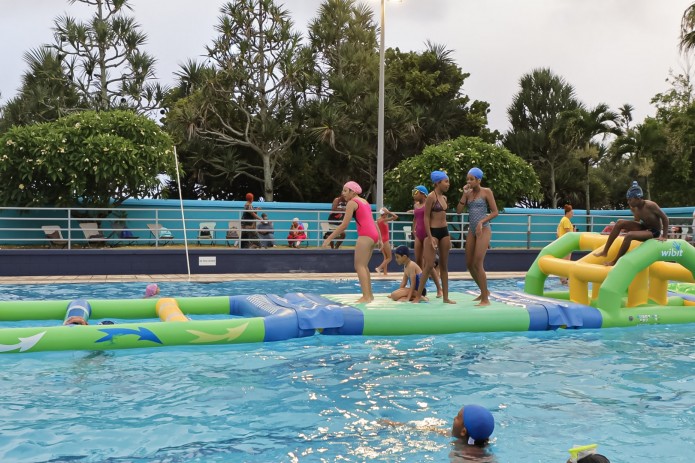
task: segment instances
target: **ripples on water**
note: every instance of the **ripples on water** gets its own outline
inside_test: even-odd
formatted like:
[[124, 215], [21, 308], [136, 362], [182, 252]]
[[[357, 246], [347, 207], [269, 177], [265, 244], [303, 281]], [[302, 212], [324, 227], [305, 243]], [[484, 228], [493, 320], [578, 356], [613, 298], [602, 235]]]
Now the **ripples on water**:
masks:
[[[601, 451], [615, 462], [689, 462], [694, 443], [695, 381], [693, 370], [695, 333], [690, 325], [512, 334], [503, 333], [381, 338], [319, 336], [276, 343], [190, 348], [141, 349], [101, 353], [63, 352], [0, 356], [3, 405], [0, 409], [0, 462], [78, 462], [449, 462], [454, 450], [448, 437], [407, 427], [387, 427], [378, 422], [383, 419], [448, 427], [461, 404], [478, 403], [493, 409], [497, 422], [492, 450], [498, 462], [565, 462], [570, 445], [599, 442]], [[11, 287], [4, 293], [20, 297], [73, 298], [76, 291], [101, 297], [139, 297], [143, 285], [117, 285], [41, 287]], [[316, 282], [273, 282], [270, 291], [355, 292], [356, 281]], [[193, 295], [258, 292], [240, 284], [175, 285]], [[494, 284], [513, 290], [517, 283], [510, 280]], [[455, 290], [468, 289], [468, 283], [455, 282]]]

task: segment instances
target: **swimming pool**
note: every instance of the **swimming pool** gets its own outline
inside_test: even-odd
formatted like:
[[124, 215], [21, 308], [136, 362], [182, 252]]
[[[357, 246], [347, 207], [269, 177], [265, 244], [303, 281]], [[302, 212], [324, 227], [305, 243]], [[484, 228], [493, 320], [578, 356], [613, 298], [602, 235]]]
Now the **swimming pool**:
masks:
[[[446, 428], [462, 403], [478, 403], [492, 409], [497, 422], [492, 449], [498, 462], [565, 462], [570, 445], [598, 442], [600, 451], [618, 462], [690, 461], [695, 420], [694, 330], [688, 325], [555, 332], [462, 334], [397, 338], [318, 336], [273, 343], [151, 350], [145, 349], [105, 352], [49, 352], [1, 357], [3, 406], [0, 410], [0, 461], [161, 462], [361, 462], [366, 461], [449, 462], [452, 439], [437, 434], [378, 425], [381, 418], [402, 421], [426, 420]], [[162, 294], [211, 295], [258, 292], [261, 284], [264, 291], [356, 292], [357, 280], [216, 283], [212, 284], [162, 283]], [[3, 286], [2, 298], [140, 297], [145, 284]], [[493, 280], [494, 290], [518, 288], [515, 280]], [[474, 288], [471, 281], [453, 281], [451, 290], [460, 291]], [[389, 291], [393, 282], [375, 282], [375, 292]]]

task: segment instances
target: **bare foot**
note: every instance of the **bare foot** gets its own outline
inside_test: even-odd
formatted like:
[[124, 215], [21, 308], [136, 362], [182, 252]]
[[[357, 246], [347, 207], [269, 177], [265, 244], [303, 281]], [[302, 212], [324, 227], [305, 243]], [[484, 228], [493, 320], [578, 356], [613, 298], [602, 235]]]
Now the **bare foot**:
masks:
[[368, 298], [364, 296], [360, 298], [354, 302], [358, 304], [361, 303], [368, 303], [373, 302], [374, 299], [372, 298]]
[[440, 290], [438, 290], [436, 296], [436, 298], [442, 298], [443, 294], [444, 293]]
[[[483, 296], [481, 291], [481, 294], [472, 300], [475, 301], [481, 301]], [[487, 295], [489, 298], [490, 293], [488, 290]]]
[[561, 278], [560, 281], [561, 284], [564, 285], [568, 285], [568, 279], [566, 278]]
[[486, 298], [486, 299], [480, 301], [476, 306], [488, 306], [490, 305], [490, 301]]
[[600, 251], [598, 251], [592, 254], [593, 256], [598, 257], [605, 257], [609, 254], [606, 253], [608, 252], [604, 250]]
[[456, 304], [456, 302], [448, 298], [444, 298], [443, 301], [444, 303], [451, 304]]
[[416, 296], [410, 301], [415, 304], [416, 304], [420, 302], [422, 298], [422, 296]]
[[617, 261], [609, 261], [611, 262], [607, 262], [603, 265], [608, 266], [614, 266], [616, 262]]
[[381, 273], [381, 269], [382, 268], [378, 267], [374, 270], [377, 274]]

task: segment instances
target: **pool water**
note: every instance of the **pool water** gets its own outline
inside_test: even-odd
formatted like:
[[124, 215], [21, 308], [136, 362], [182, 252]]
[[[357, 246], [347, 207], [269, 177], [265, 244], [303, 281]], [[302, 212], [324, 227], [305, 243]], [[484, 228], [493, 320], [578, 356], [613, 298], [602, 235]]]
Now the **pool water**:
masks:
[[[599, 330], [522, 333], [461, 334], [396, 338], [317, 336], [275, 343], [93, 352], [53, 352], [0, 356], [2, 406], [0, 410], [0, 462], [438, 462], [461, 461], [450, 437], [417, 429], [417, 425], [434, 425], [446, 430], [462, 404], [477, 403], [492, 409], [496, 422], [491, 457], [498, 462], [565, 462], [572, 444], [599, 443], [599, 450], [614, 462], [689, 462], [695, 443], [695, 389], [694, 360], [695, 331], [691, 325], [673, 325]], [[305, 281], [299, 280], [202, 284], [163, 283], [162, 295], [212, 295], [299, 291], [323, 293], [357, 292], [356, 280]], [[3, 299], [46, 299], [84, 297], [141, 297], [145, 284], [3, 286]], [[517, 289], [516, 280], [492, 280], [492, 289]], [[471, 281], [453, 281], [452, 292], [472, 289]], [[394, 282], [375, 282], [375, 292], [389, 291]], [[390, 427], [379, 422], [385, 418], [413, 425]]]

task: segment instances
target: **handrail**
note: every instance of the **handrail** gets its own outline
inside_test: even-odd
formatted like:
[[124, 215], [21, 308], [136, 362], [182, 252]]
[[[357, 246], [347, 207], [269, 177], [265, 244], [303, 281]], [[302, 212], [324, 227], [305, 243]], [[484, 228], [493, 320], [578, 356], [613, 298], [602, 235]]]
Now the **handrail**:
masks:
[[[177, 209], [162, 207], [78, 208], [16, 208], [0, 207], [0, 245], [24, 247], [45, 247], [51, 244], [40, 227], [50, 225], [59, 226], [68, 249], [98, 245], [124, 246], [134, 242], [140, 245], [164, 246], [171, 243], [197, 242], [200, 222], [216, 222], [216, 228], [211, 231], [213, 244], [228, 246], [234, 245], [226, 237], [230, 222], [238, 225], [240, 235], [237, 241], [244, 244], [254, 242], [254, 237], [241, 228], [243, 208], [218, 208], [203, 207], [187, 208], [184, 224]], [[561, 215], [531, 213], [525, 214], [501, 212], [493, 222], [492, 248], [540, 249], [555, 239], [556, 229]], [[304, 209], [268, 209], [269, 219], [274, 224], [274, 241], [276, 245], [286, 246], [292, 218], [299, 217], [300, 221], [308, 225], [306, 232], [308, 245], [317, 247], [322, 245], [324, 233], [321, 224], [327, 224], [328, 210]], [[626, 214], [590, 216], [576, 214], [574, 221], [578, 231], [591, 231], [600, 232], [609, 221], [627, 217]], [[468, 223], [468, 214], [447, 213], [453, 248], [464, 247]], [[389, 223], [391, 245], [412, 244], [411, 239], [405, 235], [404, 227], [412, 226], [412, 212], [396, 212], [402, 220]], [[97, 243], [85, 237], [79, 224], [84, 222], [96, 222], [104, 238]], [[171, 239], [155, 236], [147, 226], [151, 224], [167, 228], [174, 235]], [[353, 220], [347, 232], [343, 245], [354, 246], [357, 237]], [[692, 218], [678, 217], [671, 219], [671, 223], [689, 227], [692, 235]], [[126, 226], [138, 239], [120, 238], [117, 233], [122, 229], [119, 223]]]

